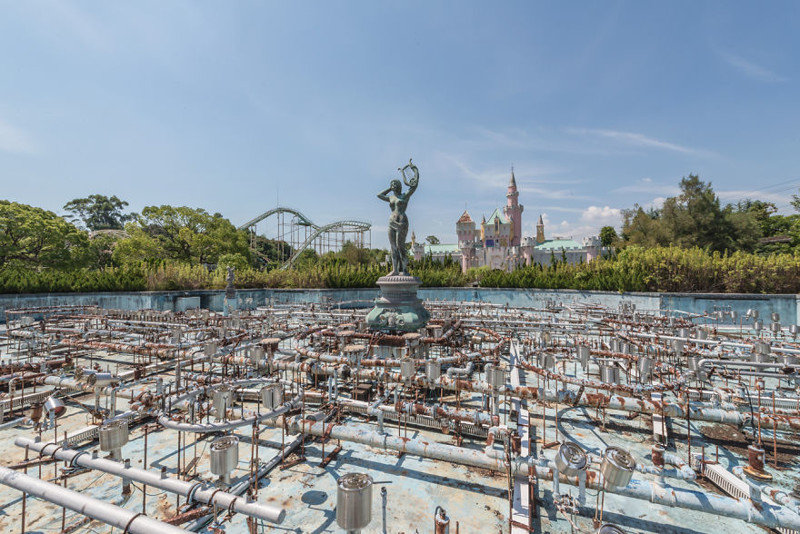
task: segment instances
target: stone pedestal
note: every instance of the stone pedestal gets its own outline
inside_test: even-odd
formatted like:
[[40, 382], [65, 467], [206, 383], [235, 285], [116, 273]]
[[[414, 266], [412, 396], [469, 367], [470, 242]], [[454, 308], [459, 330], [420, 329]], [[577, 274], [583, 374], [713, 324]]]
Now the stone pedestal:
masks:
[[430, 317], [429, 313], [424, 307], [421, 300], [417, 296], [417, 289], [421, 283], [418, 278], [406, 275], [388, 275], [378, 279], [377, 284], [381, 290], [381, 296], [376, 301], [376, 306], [368, 314], [366, 320], [370, 329], [376, 331], [391, 331], [414, 332], [426, 326]]
[[238, 310], [238, 301], [236, 289], [231, 285], [229, 284], [225, 291], [225, 296], [223, 308], [223, 316], [228, 317], [232, 311]]

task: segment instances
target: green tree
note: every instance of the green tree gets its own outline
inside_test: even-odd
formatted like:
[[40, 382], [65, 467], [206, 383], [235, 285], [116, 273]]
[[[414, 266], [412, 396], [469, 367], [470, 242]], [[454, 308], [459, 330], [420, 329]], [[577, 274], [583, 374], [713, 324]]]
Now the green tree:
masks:
[[309, 268], [314, 266], [318, 263], [320, 258], [315, 250], [310, 248], [306, 248], [300, 253], [294, 262], [293, 265], [296, 269], [301, 270]]
[[343, 245], [341, 250], [338, 255], [351, 265], [366, 265], [370, 263], [371, 255], [368, 249], [358, 246], [354, 243], [348, 240]]
[[616, 230], [611, 226], [603, 226], [600, 231], [599, 235], [600, 241], [602, 246], [607, 247], [611, 246], [618, 238]]
[[231, 267], [240, 273], [246, 270], [250, 267], [248, 258], [240, 254], [225, 253], [220, 255], [217, 260], [217, 270], [227, 274], [227, 267]]
[[84, 266], [88, 260], [88, 235], [66, 220], [52, 212], [36, 207], [0, 199], [0, 269], [17, 267], [31, 269], [51, 268], [64, 269]]
[[742, 251], [751, 252], [755, 251], [763, 234], [760, 226], [757, 220], [750, 213], [746, 212], [737, 211], [729, 204], [725, 209], [725, 216], [730, 227], [729, 244], [726, 250], [735, 251]]
[[430, 235], [426, 237], [426, 242], [430, 244], [431, 245], [436, 245], [440, 244], [440, 241], [438, 237], [434, 235]]
[[256, 253], [267, 262], [281, 264], [289, 259], [294, 252], [293, 248], [286, 242], [282, 240], [275, 240], [259, 235], [251, 235], [250, 238], [251, 245]]
[[794, 194], [792, 195], [792, 199], [790, 202], [793, 207], [796, 211], [800, 212], [800, 195]]
[[634, 205], [632, 209], [626, 210], [622, 210], [623, 218], [622, 240], [625, 245], [637, 245], [646, 248], [651, 248], [659, 246], [668, 246], [673, 240], [673, 236], [669, 228], [660, 220], [660, 212], [656, 210], [646, 211], [638, 205]]
[[216, 264], [221, 254], [239, 254], [249, 260], [250, 254], [246, 231], [238, 229], [219, 213], [212, 215], [201, 209], [163, 205], [145, 207], [135, 222], [127, 225], [126, 230], [131, 237], [118, 242], [114, 252], [114, 258], [119, 262], [137, 261], [155, 259], [164, 259], [197, 264]]
[[85, 198], [73, 199], [64, 205], [63, 209], [71, 213], [73, 221], [81, 221], [86, 228], [92, 231], [110, 229], [122, 229], [125, 223], [134, 218], [136, 214], [124, 214], [123, 209], [128, 206], [128, 202], [121, 200], [115, 196], [108, 197], [104, 195], [95, 194]]
[[631, 210], [624, 210], [623, 240], [626, 245], [640, 245], [646, 248], [671, 246], [675, 245], [684, 248], [697, 247], [706, 250], [719, 252], [741, 250], [750, 251], [754, 249], [761, 235], [761, 229], [755, 216], [748, 211], [729, 205], [722, 207], [710, 184], [700, 180], [697, 175], [690, 175], [681, 180], [680, 185], [681, 192], [678, 196], [667, 198], [661, 210], [651, 210], [647, 212], [637, 205]]
[[777, 208], [774, 203], [750, 199], [745, 199], [738, 202], [735, 207], [736, 212], [748, 213], [758, 224], [764, 237], [776, 235], [772, 219], [773, 215], [777, 212]]
[[109, 232], [99, 231], [89, 235], [88, 252], [88, 267], [98, 269], [109, 267], [114, 265], [113, 256], [113, 251], [117, 242], [125, 236], [124, 232], [120, 231]]
[[717, 196], [713, 191], [711, 184], [701, 181], [698, 176], [690, 174], [688, 178], [683, 178], [680, 183], [681, 194], [676, 197], [671, 197], [666, 200], [662, 210], [661, 219], [670, 229], [676, 244], [685, 248], [697, 247], [715, 250], [723, 250], [730, 247], [731, 229], [726, 223], [724, 214]]

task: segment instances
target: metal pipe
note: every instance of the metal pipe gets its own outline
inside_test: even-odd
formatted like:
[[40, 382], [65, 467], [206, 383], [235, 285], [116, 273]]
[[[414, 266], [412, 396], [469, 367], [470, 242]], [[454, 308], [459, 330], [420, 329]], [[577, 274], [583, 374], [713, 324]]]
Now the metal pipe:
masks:
[[300, 407], [302, 403], [303, 393], [301, 392], [290, 401], [284, 404], [279, 408], [270, 412], [230, 421], [220, 421], [212, 423], [186, 423], [174, 421], [166, 414], [162, 414], [158, 418], [159, 423], [166, 428], [182, 432], [206, 433], [231, 430], [243, 426], [270, 419], [274, 419], [292, 410]]
[[13, 428], [25, 422], [28, 418], [26, 417], [21, 417], [2, 424], [0, 424], [0, 430], [8, 429], [9, 428]]
[[[304, 439], [304, 436], [300, 436], [285, 446], [285, 450], [278, 453], [269, 461], [261, 466], [258, 470], [255, 475], [256, 480], [260, 479], [271, 471], [280, 464], [285, 456], [290, 454], [300, 446]], [[241, 481], [230, 488], [227, 492], [232, 495], [240, 495], [253, 485], [249, 477]], [[205, 516], [187, 524], [187, 529], [194, 532], [200, 529], [214, 514]]]
[[0, 483], [73, 511], [129, 533], [134, 534], [186, 534], [190, 532], [149, 517], [62, 487], [12, 470], [4, 467], [0, 467]]
[[[558, 391], [528, 387], [507, 385], [500, 388], [492, 388], [485, 384], [464, 380], [451, 380], [441, 376], [434, 385], [438, 387], [490, 394], [494, 391], [515, 398], [530, 400], [541, 400], [577, 406], [602, 407], [606, 409], [637, 413], [657, 414], [677, 418], [686, 418], [685, 406], [678, 403], [658, 403], [645, 399], [608, 395], [600, 393], [584, 393], [579, 396], [571, 390], [562, 390]], [[690, 417], [694, 420], [730, 424], [741, 426], [748, 424], [752, 418], [751, 414], [717, 408], [707, 403], [691, 402], [689, 406]], [[775, 415], [755, 414], [755, 418], [760, 419], [763, 424], [770, 425], [774, 424], [778, 430], [793, 431], [800, 429], [800, 418], [784, 415]]]
[[732, 468], [732, 472], [745, 482], [749, 487], [754, 488], [764, 495], [769, 497], [779, 504], [792, 508], [796, 513], [800, 513], [800, 501], [791, 495], [782, 490], [761, 482], [759, 482], [746, 475], [743, 470], [743, 466], [736, 466]]
[[213, 504], [227, 509], [233, 503], [233, 511], [274, 523], [281, 523], [285, 516], [285, 510], [271, 505], [254, 502], [248, 503], [230, 494], [216, 490], [216, 488], [205, 488], [203, 483], [185, 481], [166, 477], [159, 473], [127, 466], [121, 463], [100, 458], [94, 458], [86, 452], [69, 449], [63, 449], [51, 443], [38, 442], [24, 437], [16, 437], [15, 445], [70, 463], [72, 467], [79, 466], [104, 472], [174, 493], [203, 504]]
[[465, 366], [460, 368], [456, 367], [452, 367], [448, 368], [446, 372], [446, 376], [450, 377], [459, 376], [467, 376], [471, 375], [474, 369], [474, 363], [471, 359]]
[[[679, 403], [657, 403], [644, 399], [597, 393], [584, 393], [578, 398], [575, 392], [568, 390], [555, 391], [531, 387], [506, 385], [498, 388], [492, 387], [482, 382], [466, 380], [442, 376], [432, 384], [428, 383], [424, 377], [418, 377], [408, 380], [413, 384], [423, 387], [438, 387], [449, 390], [457, 390], [487, 394], [497, 394], [524, 400], [542, 400], [569, 404], [576, 406], [603, 407], [609, 409], [635, 413], [662, 414], [668, 417], [686, 418], [684, 406]], [[697, 421], [715, 422], [742, 426], [748, 424], [751, 418], [751, 414], [717, 408], [707, 403], [689, 403], [690, 417]], [[794, 431], [800, 429], [800, 418], [782, 415], [773, 417], [761, 414], [756, 416], [761, 418], [763, 424], [771, 425], [774, 419], [777, 429], [787, 431]], [[386, 379], [391, 382], [403, 382], [400, 373], [389, 373], [363, 369], [359, 371], [351, 370], [351, 374], [365, 379]], [[284, 364], [278, 363], [279, 368], [307, 371], [311, 369], [310, 364], [303, 362], [292, 362]], [[320, 374], [333, 374], [334, 368], [320, 365], [314, 370]]]
[[[790, 369], [795, 373], [800, 369], [800, 365], [789, 365], [777, 362], [763, 362], [741, 361], [704, 358], [698, 361], [698, 366], [706, 367], [708, 366], [735, 367], [773, 368]], [[791, 375], [785, 372], [782, 376], [790, 379]]]
[[[698, 491], [669, 487], [634, 479], [626, 487], [618, 488], [606, 487], [605, 491], [658, 504], [710, 513], [718, 516], [731, 517], [769, 528], [781, 528], [800, 529], [800, 516], [782, 506], [771, 506], [762, 502], [757, 509], [752, 503]], [[355, 442], [378, 448], [406, 453], [418, 456], [505, 472], [507, 465], [503, 452], [491, 458], [479, 451], [421, 440], [384, 435], [362, 429], [354, 429], [341, 426], [332, 426], [307, 419], [294, 418], [290, 424], [291, 431], [318, 436], [325, 435], [333, 439]], [[548, 465], [534, 465], [537, 478], [553, 482], [554, 476], [558, 476], [559, 482], [578, 487], [582, 484], [578, 476], [555, 475], [556, 469]], [[528, 467], [538, 461], [531, 458], [513, 458], [511, 462], [512, 472], [517, 473], [527, 473]], [[597, 472], [587, 471], [586, 487], [596, 490], [604, 488], [601, 476]]]

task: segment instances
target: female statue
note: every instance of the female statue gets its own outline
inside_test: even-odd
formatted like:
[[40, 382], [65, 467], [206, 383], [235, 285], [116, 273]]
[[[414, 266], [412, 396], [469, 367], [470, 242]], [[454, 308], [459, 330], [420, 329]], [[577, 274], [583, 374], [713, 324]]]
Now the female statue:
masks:
[[[378, 198], [389, 203], [391, 211], [388, 234], [391, 248], [392, 265], [393, 269], [390, 275], [407, 274], [408, 262], [405, 240], [408, 230], [408, 219], [406, 213], [406, 209], [410, 198], [418, 186], [419, 176], [418, 168], [409, 160], [408, 164], [398, 169], [403, 177], [403, 182], [410, 188], [403, 194], [402, 185], [400, 180], [395, 179], [390, 182], [390, 187], [378, 194]], [[413, 176], [409, 179], [406, 175], [407, 168], [413, 172]]]

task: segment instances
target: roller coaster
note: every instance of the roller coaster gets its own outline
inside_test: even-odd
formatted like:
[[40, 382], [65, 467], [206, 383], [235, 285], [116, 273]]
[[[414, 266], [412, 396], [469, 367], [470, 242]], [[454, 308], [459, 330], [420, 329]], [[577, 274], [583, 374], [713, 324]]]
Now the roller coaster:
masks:
[[291, 255], [280, 267], [284, 269], [290, 267], [304, 250], [313, 249], [319, 254], [339, 250], [348, 241], [359, 247], [369, 248], [371, 244], [371, 223], [353, 219], [342, 220], [319, 226], [298, 210], [286, 207], [276, 207], [263, 213], [240, 226], [239, 230], [247, 230], [251, 237], [251, 248], [255, 249], [255, 240], [258, 233], [258, 224], [271, 219], [274, 223], [275, 231], [265, 237], [276, 241], [288, 244], [291, 250]]

